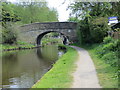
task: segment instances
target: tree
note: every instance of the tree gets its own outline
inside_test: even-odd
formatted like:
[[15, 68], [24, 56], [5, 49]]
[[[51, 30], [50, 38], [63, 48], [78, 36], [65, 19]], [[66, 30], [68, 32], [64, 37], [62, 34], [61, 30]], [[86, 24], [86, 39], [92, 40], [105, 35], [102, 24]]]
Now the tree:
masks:
[[4, 28], [7, 21], [8, 22], [13, 22], [20, 21], [20, 17], [15, 14], [13, 9], [14, 5], [10, 3], [4, 2], [2, 4], [2, 24]]
[[17, 15], [21, 17], [21, 19], [22, 23], [26, 24], [30, 23], [39, 22], [45, 22], [54, 21], [58, 21], [58, 16], [57, 12], [54, 8], [52, 9], [48, 8], [47, 3], [48, 2], [20, 2], [22, 3], [18, 3], [15, 9], [15, 12], [17, 12]]
[[111, 13], [111, 11], [113, 7], [111, 3], [107, 2], [76, 2], [72, 4], [68, 7], [72, 10], [72, 13], [71, 14], [79, 19], [78, 32], [79, 42], [84, 43], [97, 43], [102, 42], [103, 38], [108, 34], [106, 34], [109, 29], [110, 29], [108, 25], [107, 24], [107, 20], [108, 22], [107, 18], [111, 15], [116, 15], [113, 13]]

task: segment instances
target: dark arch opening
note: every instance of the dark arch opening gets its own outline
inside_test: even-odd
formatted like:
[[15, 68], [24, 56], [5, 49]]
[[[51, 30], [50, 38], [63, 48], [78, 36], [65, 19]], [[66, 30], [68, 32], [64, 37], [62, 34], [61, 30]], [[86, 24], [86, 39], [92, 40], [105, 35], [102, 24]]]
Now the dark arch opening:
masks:
[[37, 45], [41, 45], [41, 40], [43, 37], [45, 35], [52, 32], [56, 32], [61, 34], [62, 35], [63, 35], [64, 41], [63, 39], [63, 44], [65, 44], [65, 45], [69, 43], [67, 43], [69, 39], [69, 38], [63, 34], [61, 32], [55, 31], [48, 31], [46, 32], [45, 32], [39, 35], [38, 36], [36, 40]]

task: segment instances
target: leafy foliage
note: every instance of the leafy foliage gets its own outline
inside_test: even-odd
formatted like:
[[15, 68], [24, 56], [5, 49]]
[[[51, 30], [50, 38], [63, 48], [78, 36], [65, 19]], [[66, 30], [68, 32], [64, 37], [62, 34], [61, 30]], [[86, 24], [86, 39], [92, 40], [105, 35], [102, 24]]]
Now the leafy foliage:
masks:
[[15, 30], [14, 26], [10, 23], [8, 23], [5, 25], [6, 26], [2, 28], [2, 43], [7, 44], [7, 43], [10, 44], [15, 44], [17, 40], [17, 35], [16, 31], [13, 30]]
[[48, 8], [47, 3], [48, 2], [36, 2], [26, 3], [28, 2], [24, 3], [26, 2], [20, 2], [22, 3], [17, 3], [19, 4], [15, 5], [14, 11], [15, 11], [17, 15], [21, 17], [21, 22], [25, 24], [37, 22], [43, 22], [54, 21], [58, 21], [58, 17], [56, 9], [52, 8]]
[[117, 3], [113, 2], [76, 2], [72, 3], [69, 7], [72, 11], [71, 15], [75, 16], [75, 18], [77, 17], [76, 21], [77, 20], [79, 20], [77, 35], [78, 33], [78, 40], [80, 44], [93, 43], [98, 43], [102, 42], [104, 37], [107, 36], [107, 31], [110, 31], [111, 29], [108, 25], [108, 20], [107, 18], [111, 16], [118, 16], [118, 20], [119, 19], [120, 13], [119, 14], [120, 9], [118, 7], [120, 2], [115, 2]]
[[68, 21], [73, 22], [78, 22], [79, 20], [75, 17], [69, 17]]
[[98, 57], [104, 59], [102, 60], [106, 60], [104, 61], [112, 66], [117, 67], [118, 67], [118, 61], [120, 58], [120, 54], [119, 56], [120, 50], [120, 40], [114, 40], [114, 39], [110, 37], [106, 37], [103, 41], [103, 43], [99, 45], [99, 47], [95, 50], [97, 51], [95, 51]]
[[6, 2], [3, 2], [2, 5], [2, 23], [3, 27], [7, 27], [5, 26], [6, 22], [11, 22], [9, 21], [13, 22], [20, 21], [20, 17], [15, 14], [13, 10], [14, 8], [14, 4], [10, 4]]
[[[113, 66], [117, 64], [118, 66], [119, 61], [116, 59], [115, 59], [117, 55], [116, 56], [114, 52], [109, 52], [105, 54], [106, 55], [101, 57], [103, 58], [98, 57], [98, 55], [96, 55], [97, 49], [103, 46], [100, 45], [102, 44], [94, 44], [92, 45], [84, 45], [83, 47], [87, 49], [88, 50], [91, 57], [95, 65], [97, 73], [99, 80], [99, 82], [103, 89], [104, 88], [117, 88], [119, 87], [118, 83], [119, 84], [118, 80], [119, 78], [119, 71], [120, 73], [119, 67]], [[109, 63], [110, 61], [111, 63], [111, 64]], [[114, 63], [115, 62], [117, 63]]]

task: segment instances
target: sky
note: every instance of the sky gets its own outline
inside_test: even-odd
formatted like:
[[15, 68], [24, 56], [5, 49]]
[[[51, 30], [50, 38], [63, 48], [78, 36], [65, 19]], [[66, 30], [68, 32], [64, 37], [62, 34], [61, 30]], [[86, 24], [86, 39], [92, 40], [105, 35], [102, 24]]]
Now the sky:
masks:
[[[67, 21], [69, 17], [70, 10], [66, 10], [68, 6], [71, 2], [70, 0], [45, 0], [48, 2], [48, 7], [52, 8], [53, 7], [57, 9], [58, 13], [58, 19], [60, 22]], [[18, 0], [6, 0], [11, 2], [15, 2]], [[65, 1], [65, 3], [63, 2]], [[27, 0], [25, 0], [25, 1], [26, 1]], [[64, 4], [63, 5], [63, 3], [64, 3]]]
[[[59, 21], [67, 21], [67, 20], [69, 17], [70, 10], [66, 10], [69, 4], [70, 4], [70, 0], [49, 0], [45, 0], [48, 1], [48, 5], [49, 7], [53, 7], [57, 9], [59, 17], [59, 19], [58, 17]], [[63, 2], [65, 1], [65, 3]], [[63, 3], [64, 3], [64, 4], [63, 5]]]

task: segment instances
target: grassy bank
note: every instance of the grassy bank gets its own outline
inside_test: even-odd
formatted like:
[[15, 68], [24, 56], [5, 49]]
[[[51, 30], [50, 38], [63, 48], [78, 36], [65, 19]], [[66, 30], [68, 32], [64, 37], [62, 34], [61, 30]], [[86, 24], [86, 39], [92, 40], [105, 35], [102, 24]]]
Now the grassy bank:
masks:
[[0, 56], [2, 56], [2, 51], [6, 51], [17, 50], [24, 49], [28, 49], [36, 47], [36, 46], [28, 43], [19, 41], [19, 42], [16, 43], [18, 44], [9, 45], [11, 44], [0, 44]]
[[71, 74], [74, 70], [75, 68], [74, 63], [77, 58], [77, 54], [78, 55], [76, 50], [70, 47], [67, 47], [67, 52], [54, 64], [52, 69], [45, 74], [41, 79], [41, 80], [36, 83], [32, 88], [69, 88], [71, 84], [73, 79], [71, 75]]
[[30, 48], [35, 46], [31, 44], [21, 45], [14, 45], [4, 44], [2, 45], [1, 43], [2, 49], [2, 50], [9, 49], [22, 48]]
[[114, 67], [110, 65], [110, 64], [105, 62], [103, 59], [98, 57], [96, 53], [96, 50], [101, 47], [98, 46], [101, 44], [96, 44], [92, 45], [83, 45], [85, 46], [75, 45], [83, 48], [87, 49], [95, 65], [97, 73], [100, 83], [100, 85], [104, 88], [118, 88], [118, 76], [117, 71], [118, 73], [118, 67]]
[[0, 50], [12, 49], [23, 48], [29, 48], [34, 47], [34, 45], [24, 42], [18, 41], [20, 42], [16, 42], [18, 43], [12, 45], [8, 44], [0, 44]]

